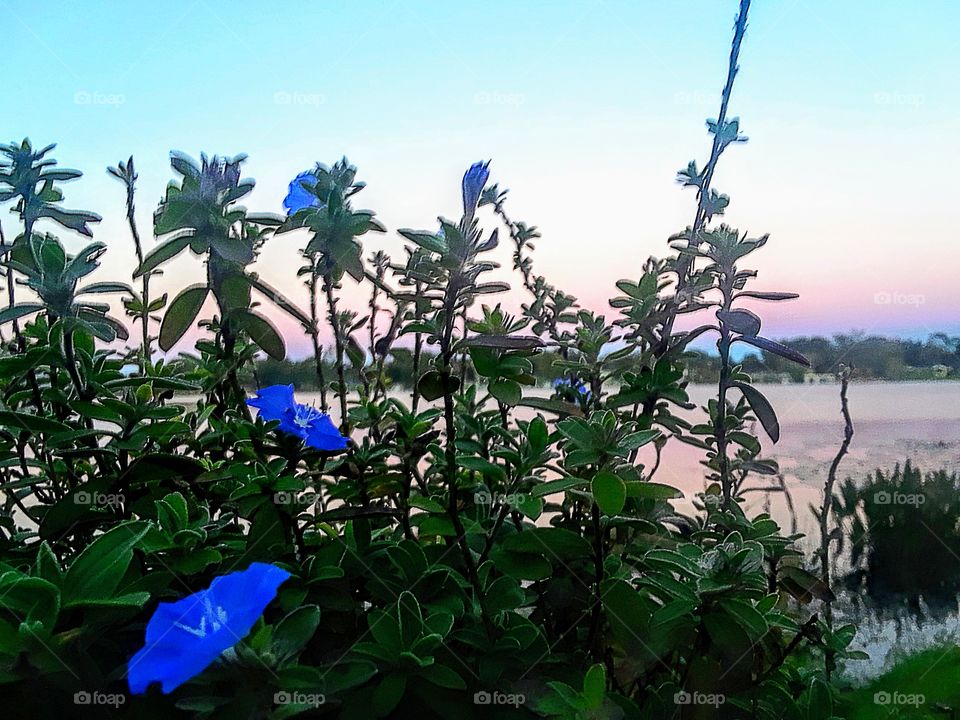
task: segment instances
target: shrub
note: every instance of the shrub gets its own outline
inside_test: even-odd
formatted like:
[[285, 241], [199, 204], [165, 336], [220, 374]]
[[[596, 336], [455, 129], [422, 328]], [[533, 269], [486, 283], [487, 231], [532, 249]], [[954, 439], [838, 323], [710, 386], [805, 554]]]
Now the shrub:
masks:
[[[753, 476], [777, 471], [748, 429], [755, 418], [774, 441], [780, 436], [775, 411], [731, 357], [731, 345], [742, 343], [803, 363], [803, 356], [761, 335], [761, 319], [743, 301], [791, 299], [792, 294], [746, 288], [756, 274], [742, 263], [768, 241], [713, 222], [729, 200], [710, 185], [719, 156], [731, 145], [746, 140], [726, 115], [749, 3], [743, 0], [719, 118], [709, 122], [711, 155], [702, 169], [692, 162], [679, 178], [697, 191], [694, 224], [673, 238], [674, 255], [646, 261], [638, 277], [617, 283], [613, 320], [578, 305], [533, 271], [534, 227], [507, 217], [507, 192], [490, 183], [488, 162], [471, 166], [462, 180], [463, 214], [435, 229], [398, 231], [408, 242], [403, 261], [364, 256], [361, 240], [384, 229], [371, 211], [357, 209], [356, 169], [345, 160], [303, 172], [291, 185], [284, 216], [253, 214], [238, 203], [254, 186], [242, 175], [243, 158], [170, 156], [175, 177], [155, 214], [155, 248], [144, 253], [132, 212], [136, 174], [132, 157], [110, 171], [126, 186], [128, 215], [140, 262], [134, 274], [136, 288], [116, 282], [85, 283], [106, 247], [94, 242], [74, 256], [56, 237], [34, 229], [41, 219], [90, 236], [94, 214], [63, 208], [61, 185], [79, 177], [27, 142], [3, 147], [0, 198], [12, 204], [22, 230], [4, 250], [10, 306], [0, 312], [12, 333], [0, 358], [0, 444], [4, 498], [0, 552], [0, 693], [32, 716], [107, 711], [136, 717], [830, 717], [833, 694], [806, 657], [826, 649], [841, 656], [853, 633], [849, 626], [832, 631], [806, 606], [826, 594], [820, 580], [803, 572], [792, 543], [768, 516], [746, 518], [739, 492]], [[259, 352], [280, 360], [286, 345], [262, 303], [292, 316], [313, 339], [321, 408], [297, 406], [289, 388], [263, 386], [253, 414], [242, 382]], [[655, 479], [658, 455], [666, 440], [685, 441], [704, 451], [709, 482], [697, 517], [681, 517], [670, 503], [681, 494]], [[300, 273], [311, 297], [306, 312], [257, 276], [254, 264], [274, 235], [297, 231], [307, 237]], [[693, 427], [673, 412], [688, 407], [683, 358], [690, 342], [707, 332], [717, 334], [721, 362], [717, 396]], [[514, 268], [529, 296], [520, 317], [485, 302], [510, 286], [490, 275], [502, 232], [512, 245]], [[171, 298], [151, 294], [166, 261], [188, 250], [206, 264], [207, 281], [180, 289]], [[128, 689], [129, 664], [144, 656], [179, 674], [134, 696]], [[390, 394], [386, 360], [402, 342], [416, 382], [407, 397]], [[545, 346], [554, 349], [557, 384], [551, 397], [532, 396], [533, 361]], [[141, 330], [139, 345], [122, 352], [109, 343], [128, 338], [126, 326], [94, 294], [117, 293]], [[367, 316], [342, 307], [339, 292], [345, 278], [367, 285], [372, 292]], [[198, 322], [204, 333], [189, 358], [155, 359], [155, 344], [168, 351]], [[673, 329], [679, 314], [711, 314], [692, 332]], [[249, 589], [236, 571], [272, 577], [270, 589]], [[326, 362], [319, 338], [324, 322], [332, 329], [333, 356]], [[142, 667], [129, 677], [134, 691], [151, 679]], [[242, 634], [220, 652], [225, 627]]]
[[847, 582], [855, 587], [864, 587], [873, 599], [883, 599], [895, 595], [917, 598], [923, 595], [928, 602], [953, 606], [960, 583], [960, 573], [953, 570], [960, 547], [960, 533], [956, 521], [960, 508], [960, 481], [955, 473], [949, 474], [944, 470], [924, 473], [907, 459], [902, 467], [897, 465], [891, 473], [879, 469], [861, 485], [848, 478], [835, 498], [835, 511], [844, 526], [849, 544], [847, 553], [850, 563]]

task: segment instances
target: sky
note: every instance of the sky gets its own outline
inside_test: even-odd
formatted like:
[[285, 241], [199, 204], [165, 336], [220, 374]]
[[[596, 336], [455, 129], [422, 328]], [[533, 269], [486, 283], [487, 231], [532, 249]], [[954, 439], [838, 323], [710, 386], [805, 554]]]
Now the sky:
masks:
[[[60, 165], [82, 169], [86, 176], [66, 186], [66, 205], [102, 214], [94, 236], [110, 245], [98, 279], [129, 274], [135, 258], [124, 218], [124, 189], [104, 169], [133, 154], [138, 171], [138, 223], [152, 247], [151, 216], [171, 175], [168, 152], [250, 155], [244, 170], [258, 185], [245, 204], [254, 212], [279, 212], [288, 181], [318, 161], [329, 164], [346, 155], [367, 184], [355, 204], [375, 210], [389, 232], [365, 239], [365, 248], [402, 256], [397, 227], [435, 228], [437, 216], [459, 217], [459, 178], [474, 160], [491, 159], [492, 181], [510, 189], [509, 214], [540, 228], [535, 269], [589, 308], [614, 315], [607, 303], [619, 278], [637, 278], [647, 256], [668, 254], [667, 238], [693, 222], [695, 195], [675, 183], [676, 171], [695, 158], [702, 166], [710, 147], [703, 120], [716, 115], [737, 4], [735, 0], [488, 0], [480, 4], [421, 0], [277, 2], [173, 0], [157, 3], [0, 0], [8, 66], [0, 99], [0, 141], [29, 137], [38, 147], [55, 141]], [[952, 0], [754, 0], [731, 106], [750, 142], [727, 150], [713, 184], [732, 199], [725, 221], [752, 234], [770, 233], [771, 241], [756, 257], [757, 289], [798, 291], [800, 300], [757, 307], [772, 338], [851, 331], [923, 338], [934, 331], [960, 332], [960, 263], [955, 172], [960, 158], [960, 4]], [[255, 270], [305, 306], [305, 294], [296, 278], [298, 237], [287, 235], [269, 241]], [[153, 285], [173, 293], [204, 276], [197, 258], [184, 254]], [[293, 356], [306, 354], [308, 344], [291, 322], [280, 320]], [[364, 311], [365, 293], [346, 286], [343, 305]], [[58, 231], [70, 250], [80, 249], [84, 239]], [[0, 217], [9, 236], [17, 220], [4, 209]], [[523, 296], [498, 297], [513, 309]], [[509, 247], [502, 245], [499, 259], [509, 268]]]

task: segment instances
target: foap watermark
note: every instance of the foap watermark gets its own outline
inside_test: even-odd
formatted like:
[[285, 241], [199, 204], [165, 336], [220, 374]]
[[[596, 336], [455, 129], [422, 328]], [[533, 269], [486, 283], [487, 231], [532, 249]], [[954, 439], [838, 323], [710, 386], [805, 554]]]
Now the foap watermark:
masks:
[[474, 94], [473, 99], [474, 104], [479, 105], [489, 105], [518, 106], [526, 103], [526, 96], [521, 93], [508, 93], [489, 91], [479, 91]]
[[918, 308], [926, 303], [925, 295], [917, 293], [909, 293], [893, 291], [881, 291], [874, 294], [874, 303], [878, 305], [886, 305], [909, 306]]
[[76, 491], [73, 496], [74, 504], [79, 505], [102, 507], [119, 507], [123, 505], [125, 501], [125, 496], [121, 493], [105, 493], [94, 491]]
[[74, 104], [88, 106], [112, 106], [117, 107], [126, 103], [125, 95], [117, 93], [107, 93], [96, 91], [91, 91], [83, 90], [75, 93], [73, 98]]
[[527, 501], [528, 495], [521, 493], [508, 493], [510, 494], [496, 493], [492, 494], [485, 490], [474, 493], [473, 499], [475, 505], [489, 505], [496, 504], [509, 506], [515, 508], [519, 507]]
[[310, 93], [295, 91], [276, 91], [273, 96], [273, 102], [277, 105], [318, 107], [326, 103], [326, 95], [319, 93]]
[[924, 104], [925, 100], [924, 95], [915, 93], [907, 93], [895, 91], [878, 91], [873, 94], [873, 101], [875, 105], [892, 106], [901, 106], [918, 107]]
[[316, 708], [326, 703], [326, 698], [324, 694], [320, 693], [307, 693], [299, 691], [280, 691], [275, 693], [273, 698], [274, 704], [279, 706], [290, 705], [308, 706]]
[[320, 493], [313, 491], [301, 491], [297, 492], [291, 491], [281, 491], [273, 494], [273, 502], [278, 505], [303, 505], [305, 506], [313, 504], [321, 498]]
[[725, 703], [726, 699], [723, 694], [715, 693], [709, 693], [680, 691], [674, 694], [674, 703], [677, 705], [686, 705], [709, 706], [716, 708]]
[[98, 691], [77, 691], [72, 698], [75, 705], [112, 707], [116, 709], [125, 704], [126, 700], [126, 696], [121, 693], [106, 693]]
[[510, 706], [517, 708], [525, 703], [526, 699], [524, 694], [518, 693], [507, 693], [495, 691], [479, 691], [474, 694], [473, 701], [475, 705], [502, 706]]
[[883, 691], [879, 691], [874, 694], [873, 700], [876, 705], [888, 706], [892, 705], [897, 706], [907, 706], [918, 707], [926, 702], [924, 694], [911, 694], [895, 691], [891, 692]]
[[874, 494], [873, 499], [875, 505], [895, 505], [918, 506], [925, 504], [925, 495], [921, 493], [905, 493], [895, 492], [879, 491]]

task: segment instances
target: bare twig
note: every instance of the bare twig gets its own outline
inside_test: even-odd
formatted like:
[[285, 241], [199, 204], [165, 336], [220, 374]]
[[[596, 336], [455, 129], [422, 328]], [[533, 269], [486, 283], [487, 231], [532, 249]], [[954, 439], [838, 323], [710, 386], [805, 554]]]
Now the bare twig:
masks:
[[[842, 443], [830, 466], [825, 484], [823, 503], [819, 514], [821, 578], [829, 590], [831, 584], [830, 563], [829, 555], [831, 538], [830, 517], [833, 504], [833, 494], [837, 471], [840, 463], [847, 453], [854, 434], [854, 428], [850, 414], [847, 396], [850, 376], [850, 368], [841, 364], [839, 372], [841, 387], [840, 397], [841, 401], [841, 411], [844, 421], [844, 434]], [[824, 604], [824, 619], [829, 628], [833, 627], [832, 604], [829, 594]], [[833, 668], [834, 660], [832, 651], [827, 650], [825, 671], [829, 681]]]

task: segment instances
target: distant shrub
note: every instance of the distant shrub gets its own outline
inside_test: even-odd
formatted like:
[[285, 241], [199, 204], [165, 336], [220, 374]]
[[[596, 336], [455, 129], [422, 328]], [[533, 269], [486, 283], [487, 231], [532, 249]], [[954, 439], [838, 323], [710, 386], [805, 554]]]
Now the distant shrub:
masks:
[[943, 470], [924, 473], [907, 460], [903, 466], [897, 465], [891, 473], [879, 469], [862, 484], [848, 478], [840, 488], [835, 500], [835, 513], [844, 526], [849, 546], [845, 548], [850, 564], [848, 584], [865, 587], [871, 597], [880, 599], [896, 594], [914, 597], [925, 596], [928, 601], [953, 603], [960, 586], [960, 528], [956, 519], [960, 516], [960, 478]]

